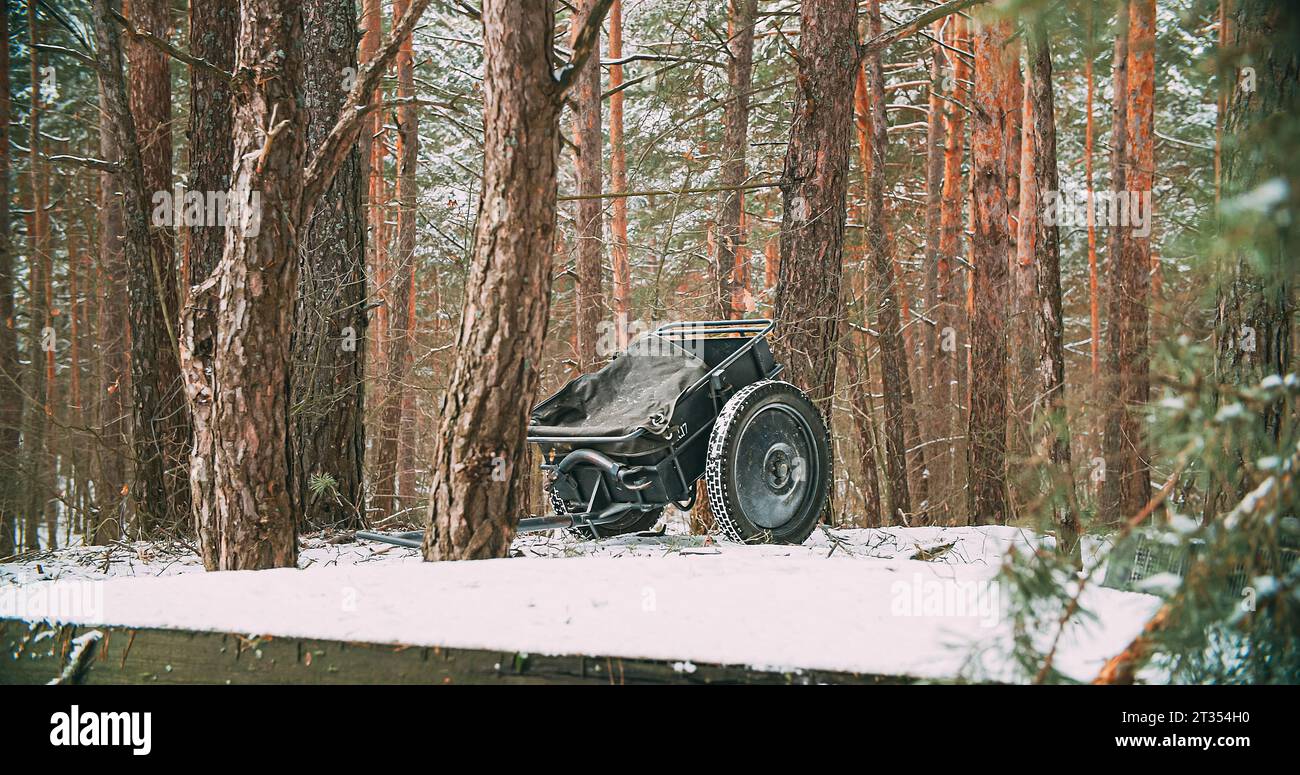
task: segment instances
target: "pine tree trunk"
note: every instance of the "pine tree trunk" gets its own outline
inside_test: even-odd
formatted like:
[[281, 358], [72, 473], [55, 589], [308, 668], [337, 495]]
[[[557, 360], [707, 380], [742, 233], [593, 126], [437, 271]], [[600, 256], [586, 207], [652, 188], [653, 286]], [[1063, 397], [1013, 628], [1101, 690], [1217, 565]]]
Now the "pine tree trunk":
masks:
[[[935, 323], [938, 339], [935, 356], [935, 391], [941, 414], [940, 432], [945, 439], [937, 454], [941, 461], [934, 464], [939, 475], [931, 478], [932, 507], [952, 525], [965, 504], [959, 489], [958, 467], [965, 459], [957, 454], [958, 444], [954, 439], [965, 434], [961, 424], [963, 395], [957, 388], [958, 375], [963, 369], [965, 358], [964, 316], [961, 311], [965, 285], [957, 265], [961, 256], [964, 219], [962, 166], [965, 144], [965, 105], [969, 104], [970, 66], [965, 57], [944, 49], [949, 60], [944, 79], [951, 78], [951, 96], [958, 104], [945, 102], [946, 117], [943, 182], [940, 216]], [[953, 16], [946, 42], [961, 51], [971, 49], [965, 17]]]
[[[186, 524], [190, 518], [190, 487], [187, 476], [191, 439], [191, 427], [180, 379], [176, 335], [179, 313], [172, 232], [166, 228], [148, 229], [149, 251], [138, 256], [128, 249], [130, 275], [134, 453], [136, 458], [136, 477], [133, 491], [137, 507], [137, 530], [141, 535]], [[130, 40], [125, 48], [129, 67], [130, 108], [136, 130], [136, 142], [142, 166], [142, 192], [146, 201], [157, 205], [156, 195], [172, 189], [171, 86], [168, 56], [142, 40]], [[170, 4], [163, 0], [131, 0], [128, 14], [136, 28], [166, 38], [169, 25]], [[172, 202], [172, 215], [179, 211], [178, 203]]]
[[1035, 155], [1033, 129], [1035, 105], [1032, 100], [1028, 71], [1023, 76], [1020, 104], [1021, 125], [1016, 135], [1017, 157], [1008, 159], [1008, 181], [1017, 180], [1018, 198], [1013, 205], [1015, 218], [1011, 228], [1015, 239], [1009, 273], [1011, 311], [1008, 322], [1009, 368], [1008, 479], [1009, 505], [1012, 514], [1023, 513], [1036, 496], [1033, 424], [1039, 390], [1038, 370], [1039, 338], [1037, 323], [1039, 269], [1035, 241], [1041, 219], [1036, 184], [1036, 165], [1042, 160]]
[[[398, 250], [402, 251], [407, 284], [404, 335], [406, 346], [403, 356], [402, 379], [402, 429], [398, 435], [398, 500], [403, 507], [411, 507], [415, 501], [416, 477], [416, 430], [421, 420], [416, 411], [415, 393], [408, 384], [415, 357], [416, 308], [416, 258], [415, 254], [417, 203], [420, 194], [416, 179], [419, 168], [420, 130], [419, 121], [420, 105], [408, 104], [398, 109], [403, 138], [399, 138], [398, 201], [403, 210], [398, 213]], [[415, 101], [415, 34], [411, 33], [398, 54], [398, 97]]]
[[[100, 442], [96, 447], [96, 509], [94, 522], [87, 531], [88, 542], [102, 546], [124, 535], [129, 518], [130, 449], [130, 410], [127, 398], [131, 393], [131, 374], [129, 346], [129, 298], [127, 290], [128, 273], [123, 246], [123, 204], [120, 194], [120, 173], [100, 172], [99, 177], [99, 265], [102, 291], [97, 312], [97, 337], [101, 361], [96, 409], [96, 425]], [[117, 160], [119, 153], [114, 130], [108, 119], [109, 100], [101, 82], [100, 91], [100, 158]]]
[[68, 483], [65, 495], [64, 512], [66, 516], [65, 533], [70, 541], [75, 521], [80, 512], [79, 501], [83, 488], [82, 450], [86, 448], [87, 442], [81, 431], [85, 426], [81, 390], [81, 346], [80, 303], [79, 299], [82, 263], [79, 235], [69, 224], [65, 236], [68, 258], [68, 315], [69, 337], [68, 392], [65, 404], [66, 412], [63, 427], [64, 452]]
[[968, 499], [970, 520], [974, 524], [1003, 524], [1008, 517], [1005, 462], [1007, 417], [1007, 271], [1009, 251], [1008, 133], [1014, 130], [1010, 90], [1006, 85], [1017, 65], [1007, 45], [1012, 30], [1009, 22], [990, 18], [977, 10], [974, 46], [974, 92], [971, 103], [974, 116], [972, 143], [973, 211], [972, 261], [974, 265], [970, 338], [971, 342]]
[[[1109, 298], [1107, 411], [1105, 449], [1105, 476], [1100, 513], [1104, 520], [1112, 523], [1138, 513], [1150, 497], [1150, 477], [1140, 413], [1144, 410], [1149, 394], [1147, 339], [1151, 252], [1149, 231], [1144, 237], [1129, 223], [1111, 224], [1111, 285]], [[1117, 101], [1115, 125], [1124, 137], [1116, 146], [1112, 192], [1132, 203], [1150, 202], [1154, 157], [1154, 0], [1133, 0], [1127, 3], [1124, 43], [1117, 42], [1117, 60], [1123, 46], [1124, 66], [1116, 68], [1116, 94], [1127, 96]], [[1151, 218], [1150, 205], [1145, 205], [1146, 217]]]
[[828, 417], [835, 381], [839, 333], [843, 302], [840, 293], [855, 62], [856, 7], [852, 0], [828, 0], [802, 4], [797, 81], [792, 126], [781, 181], [783, 207], [778, 282], [774, 309], [778, 324], [775, 341], [778, 358], [786, 367], [785, 378], [802, 388]]
[[717, 524], [712, 512], [706, 481], [702, 479], [696, 483], [696, 498], [688, 517], [688, 528], [691, 535], [707, 535], [716, 530]]
[[[0, 48], [0, 187], [6, 192], [0, 199], [0, 558], [14, 555], [17, 520], [22, 511], [19, 502], [20, 470], [19, 472], [21, 426], [24, 403], [17, 347], [15, 289], [15, 273], [9, 219], [10, 181], [9, 177], [10, 163], [9, 126], [11, 108], [8, 44]], [[9, 41], [9, 14], [5, 13], [0, 19], [0, 40]]]
[[[1256, 387], [1268, 376], [1285, 376], [1295, 371], [1293, 328], [1295, 317], [1295, 224], [1272, 213], [1261, 213], [1238, 222], [1225, 221], [1222, 228], [1242, 246], [1224, 257], [1217, 296], [1215, 378], [1219, 383], [1244, 388]], [[1238, 59], [1237, 64], [1254, 66], [1255, 91], [1237, 87], [1225, 100], [1224, 132], [1231, 140], [1225, 144], [1223, 160], [1223, 195], [1226, 200], [1246, 194], [1281, 176], [1289, 187], [1291, 203], [1300, 189], [1300, 169], [1292, 147], [1277, 135], [1279, 122], [1293, 122], [1300, 107], [1300, 77], [1296, 58], [1297, 22], [1284, 8], [1258, 0], [1241, 0], [1228, 19], [1230, 51], [1250, 52], [1250, 60]], [[1239, 500], [1249, 487], [1250, 460], [1276, 452], [1294, 418], [1283, 399], [1264, 405], [1257, 426], [1272, 447], [1234, 450], [1241, 474], [1224, 485], [1232, 500]], [[1242, 84], [1238, 69], [1229, 84]], [[1288, 199], [1275, 206], [1284, 212]], [[1242, 249], [1247, 244], [1255, 249], [1249, 254]], [[1218, 515], [1211, 502], [1208, 515]]]
[[[578, 298], [578, 356], [580, 371], [593, 371], [609, 353], [598, 353], [601, 320], [604, 312], [603, 273], [603, 203], [600, 197], [602, 185], [601, 75], [599, 57], [594, 55], [584, 64], [575, 81], [573, 97], [574, 111], [573, 137], [576, 148], [576, 175], [579, 196], [587, 197], [578, 201], [576, 222]], [[571, 44], [582, 19], [586, 19], [598, 0], [582, 0], [576, 7], [571, 24]]]
[[[1149, 364], [1149, 327], [1153, 257], [1151, 230], [1147, 228], [1145, 235], [1134, 229], [1126, 236], [1122, 258], [1125, 293], [1124, 329], [1121, 362], [1123, 368], [1124, 400], [1131, 411], [1126, 418], [1126, 438], [1132, 439], [1134, 471], [1126, 491], [1124, 512], [1129, 515], [1137, 513], [1151, 497], [1150, 460], [1141, 416], [1149, 402], [1150, 385]], [[1153, 189], [1155, 165], [1154, 100], [1156, 32], [1156, 0], [1138, 0], [1131, 4], [1128, 87], [1127, 137], [1126, 144], [1130, 165], [1125, 181], [1131, 196], [1149, 197]], [[1149, 228], [1154, 223], [1152, 206], [1143, 206]]]
[[[883, 69], [879, 54], [869, 54], [864, 61], [866, 97], [868, 105], [866, 137], [869, 151], [865, 156], [866, 196], [866, 238], [873, 269], [872, 276], [877, 303], [876, 312], [883, 400], [883, 421], [885, 441], [885, 471], [890, 499], [889, 525], [909, 524], [913, 508], [909, 486], [906, 447], [908, 406], [911, 393], [900, 311], [900, 287], [885, 223], [886, 152], [888, 141]], [[881, 33], [879, 0], [870, 0], [867, 7], [869, 35], [874, 36]]]
[[[364, 524], [364, 388], [366, 349], [366, 224], [362, 201], [366, 179], [360, 143], [350, 151], [303, 233], [293, 348], [291, 427], [296, 501], [301, 505], [303, 526], [356, 529]], [[303, 5], [305, 38], [303, 70], [307, 147], [319, 147], [335, 122], [357, 69], [357, 12], [354, 0], [309, 0]], [[313, 477], [328, 477], [314, 491], [310, 484]]]
[[[288, 390], [289, 350], [298, 272], [297, 216], [301, 205], [305, 147], [301, 95], [302, 7], [288, 0], [243, 0], [236, 52], [242, 69], [232, 88], [234, 161], [225, 250], [212, 280], [195, 287], [185, 326], [184, 356], [190, 402], [196, 406], [196, 436], [213, 439], [213, 457], [196, 459], [192, 477], [211, 477], [214, 536], [203, 536], [203, 544], [216, 543], [216, 558], [204, 558], [207, 568], [227, 570], [293, 566], [296, 561], [296, 512], [288, 465]], [[218, 345], [207, 364], [193, 347], [196, 331], [215, 330]], [[217, 310], [210, 319], [202, 313]]]
[[[418, 190], [417, 180], [419, 139], [418, 123], [419, 107], [412, 103], [398, 107], [398, 163], [396, 196], [398, 201], [397, 236], [400, 293], [396, 298], [396, 311], [402, 323], [400, 331], [396, 331], [401, 343], [393, 349], [400, 368], [397, 390], [400, 398], [398, 408], [398, 452], [397, 457], [398, 501], [399, 507], [411, 507], [414, 496], [415, 466], [414, 453], [416, 421], [414, 395], [408, 384], [413, 363], [416, 323], [415, 249]], [[404, 40], [396, 60], [399, 99], [415, 100], [413, 44], [414, 33]], [[394, 4], [394, 23], [409, 6], [409, 0]]]
[[1100, 375], [1100, 346], [1099, 283], [1094, 188], [1094, 94], [1095, 90], [1093, 70], [1094, 48], [1094, 19], [1095, 7], [1089, 3], [1087, 15], [1088, 32], [1085, 47], [1085, 58], [1084, 75], [1086, 83], [1085, 109], [1086, 113], [1084, 155], [1087, 208], [1089, 287], [1090, 338], [1090, 366], [1091, 388], [1095, 396]]
[[555, 80], [552, 41], [554, 17], [547, 4], [489, 0], [484, 3], [484, 171], [471, 268], [466, 281], [465, 304], [457, 341], [457, 354], [441, 404], [430, 476], [430, 500], [423, 552], [428, 561], [505, 557], [521, 510], [520, 489], [511, 483], [526, 462], [525, 439], [527, 418], [539, 386], [538, 362], [548, 321], [556, 224], [556, 179], [560, 139], [559, 118], [566, 81], [587, 56], [598, 57], [598, 26], [610, 2], [596, 1], [574, 48], [574, 62]]
[[1069, 430], [1065, 406], [1065, 368], [1063, 344], [1062, 293], [1060, 270], [1060, 235], [1057, 220], [1043, 218], [1043, 208], [1048, 192], [1059, 192], [1051, 51], [1043, 16], [1036, 16], [1026, 24], [1027, 74], [1025, 84], [1024, 144], [1022, 150], [1020, 218], [1018, 250], [1023, 264], [1027, 258], [1034, 270], [1033, 305], [1031, 312], [1031, 341], [1026, 343], [1034, 356], [1032, 391], [1034, 396], [1028, 427], [1042, 434], [1034, 440], [1036, 457], [1045, 459], [1046, 483], [1060, 550], [1072, 552], [1080, 533], [1074, 503]]
[[[190, 68], [189, 166], [191, 190], [199, 192], [229, 192], [233, 153], [231, 97], [229, 82], [203, 68]], [[210, 402], [192, 406], [195, 434], [190, 456], [191, 472], [202, 471], [205, 475], [190, 480], [194, 528], [206, 568], [216, 568], [219, 554], [212, 480], [196, 462], [213, 459], [214, 443], [209, 431]], [[233, 70], [239, 11], [237, 0], [209, 0], [191, 5], [189, 20], [191, 53], [229, 72]], [[191, 300], [190, 287], [206, 283], [220, 264], [225, 245], [226, 230], [222, 224], [206, 223], [186, 229], [185, 292], [187, 305], [204, 304], [202, 313], [189, 312], [195, 320], [214, 321], [216, 298], [209, 293]], [[193, 350], [205, 365], [210, 363], [216, 346], [216, 329], [210, 326], [195, 332]]]
[[[376, 504], [381, 516], [391, 515], [403, 507], [399, 497], [399, 463], [407, 378], [411, 363], [411, 332], [409, 328], [409, 309], [412, 300], [415, 238], [416, 181], [415, 176], [418, 157], [418, 109], [413, 105], [402, 105], [397, 110], [397, 245], [387, 264], [391, 271], [387, 284], [387, 329], [384, 335], [385, 351], [382, 365], [385, 370], [381, 420], [374, 453]], [[404, 41], [397, 55], [398, 98], [411, 100], [414, 96], [412, 42]], [[407, 1], [396, 0], [393, 9], [396, 19], [406, 11]]]
[[[1008, 471], [1020, 469], [1029, 454], [1028, 406], [1033, 400], [1026, 395], [1031, 389], [1035, 348], [1032, 333], [1034, 274], [1031, 260], [1024, 262], [1018, 249], [1021, 181], [1025, 90], [1023, 81], [1020, 38], [1013, 22], [1013, 32], [1005, 45], [1005, 55], [1012, 64], [1001, 83], [1008, 122], [1005, 134], [1006, 150], [1006, 181], [1009, 251], [1006, 257], [1009, 306], [1007, 322], [1008, 367], [1007, 372], [1007, 445]], [[1007, 476], [1007, 519], [1014, 517], [1020, 502], [1017, 477]]]
[[[629, 329], [631, 309], [631, 289], [627, 205], [627, 197], [620, 196], [613, 199], [611, 205], [611, 255], [613, 282], [612, 289], [616, 342], [620, 351], [629, 345]], [[623, 64], [610, 64], [609, 69], [610, 107], [610, 123], [609, 128], [611, 185], [614, 192], [625, 192], [628, 188], [626, 154], [624, 138], [624, 92], [620, 89], [624, 79]], [[622, 0], [614, 0], [609, 13], [609, 56], [615, 63], [623, 57], [622, 36]]]
[[857, 353], [857, 348], [845, 347], [844, 358], [847, 370], [849, 398], [854, 426], [857, 433], [858, 453], [862, 460], [861, 471], [864, 482], [864, 512], [860, 527], [877, 528], [881, 526], [882, 501], [876, 460], [877, 456], [874, 410], [870, 386], [869, 360], [865, 352]]
[[[389, 307], [387, 305], [387, 251], [385, 217], [386, 209], [384, 175], [385, 146], [384, 141], [383, 111], [376, 110], [370, 115], [363, 137], [363, 152], [367, 170], [367, 217], [369, 226], [368, 261], [371, 273], [374, 300], [378, 303], [374, 315], [374, 325], [370, 328], [374, 357], [370, 359], [370, 368], [377, 383], [383, 382]], [[362, 0], [362, 33], [359, 60], [362, 64], [370, 61], [376, 54], [382, 38], [382, 10], [380, 0]], [[381, 383], [376, 389], [380, 401], [371, 403], [381, 407], [384, 398]], [[382, 100], [382, 89], [376, 89], [375, 100]], [[376, 497], [382, 497], [379, 488], [374, 487]], [[372, 434], [372, 443], [378, 443], [378, 437]]]
[[[24, 524], [24, 549], [40, 549], [39, 525], [51, 495], [52, 468], [48, 452], [48, 435], [52, 408], [48, 403], [49, 379], [46, 364], [55, 343], [46, 288], [50, 271], [47, 237], [48, 229], [45, 189], [47, 182], [40, 154], [42, 145], [40, 132], [41, 102], [39, 85], [32, 102], [29, 123], [29, 192], [32, 212], [28, 219], [30, 248], [28, 280], [31, 378], [29, 392], [27, 429], [23, 441], [23, 454], [28, 463], [28, 494]], [[38, 40], [35, 5], [28, 4], [28, 35], [30, 55], [30, 83], [39, 84], [39, 56], [35, 47]]]
[[721, 192], [717, 231], [718, 247], [715, 264], [715, 295], [712, 315], [718, 319], [726, 319], [735, 316], [734, 298], [743, 294], [735, 269], [745, 241], [742, 226], [743, 194], [738, 188], [746, 182], [746, 153], [748, 144], [749, 96], [752, 80], [754, 27], [757, 13], [757, 0], [729, 0], [728, 85], [727, 101], [724, 107], [720, 186], [732, 189]]
[[[1121, 471], [1126, 459], [1126, 449], [1121, 442], [1121, 425], [1123, 418], [1116, 359], [1118, 355], [1117, 337], [1121, 327], [1118, 322], [1118, 294], [1117, 273], [1122, 251], [1123, 233], [1114, 222], [1108, 224], [1107, 254], [1109, 273], [1106, 294], [1108, 324], [1106, 333], [1107, 345], [1104, 377], [1099, 393], [1099, 400], [1104, 409], [1103, 452], [1103, 480], [1098, 506], [1098, 516], [1103, 523], [1117, 524], [1121, 518]], [[1123, 0], [1118, 8], [1112, 68], [1112, 81], [1114, 94], [1110, 146], [1111, 195], [1116, 198], [1124, 192], [1128, 163], [1126, 153], [1126, 121], [1128, 101], [1120, 95], [1127, 94], [1129, 34], [1129, 0]]]
[[[924, 279], [925, 320], [935, 322], [941, 297], [940, 284], [940, 264], [946, 140], [945, 103], [940, 90], [944, 80], [945, 49], [942, 45], [945, 23], [937, 22], [931, 27], [935, 41], [932, 46], [926, 140], [926, 187]], [[938, 326], [922, 322], [923, 364], [917, 371], [923, 380], [924, 432], [929, 441], [941, 440], [948, 435], [945, 420], [947, 408], [939, 388], [939, 380], [943, 355], [940, 351], [940, 332]], [[943, 442], [938, 443], [927, 456], [924, 474], [926, 510], [932, 519], [936, 516], [934, 496], [948, 477]]]

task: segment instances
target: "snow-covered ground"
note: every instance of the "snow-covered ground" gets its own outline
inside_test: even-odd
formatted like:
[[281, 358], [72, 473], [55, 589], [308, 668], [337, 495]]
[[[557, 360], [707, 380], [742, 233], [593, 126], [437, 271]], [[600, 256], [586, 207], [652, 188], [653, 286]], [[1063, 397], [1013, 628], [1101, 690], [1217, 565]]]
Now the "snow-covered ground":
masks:
[[[1029, 548], [1040, 538], [1013, 527], [820, 530], [802, 546], [748, 546], [673, 534], [584, 541], [553, 535], [519, 537], [510, 560], [425, 564], [413, 549], [306, 538], [298, 570], [203, 573], [197, 557], [181, 545], [136, 544], [68, 549], [0, 565], [0, 617], [46, 618], [73, 623], [168, 628], [553, 654], [580, 654], [745, 665], [782, 670], [813, 669], [934, 678], [1017, 679], [1009, 660], [1010, 626], [1003, 589], [991, 581], [1009, 548]], [[1096, 618], [1082, 618], [1065, 632], [1054, 664], [1066, 675], [1085, 681], [1134, 637], [1160, 604], [1156, 597], [1097, 587], [1088, 589], [1081, 602]]]

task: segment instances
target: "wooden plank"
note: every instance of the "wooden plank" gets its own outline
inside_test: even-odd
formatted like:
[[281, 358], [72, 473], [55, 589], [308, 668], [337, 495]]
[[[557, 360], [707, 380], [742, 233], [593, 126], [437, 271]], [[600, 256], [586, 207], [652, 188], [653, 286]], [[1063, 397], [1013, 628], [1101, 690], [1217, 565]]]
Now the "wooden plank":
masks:
[[536, 684], [559, 683], [620, 684], [851, 684], [912, 683], [910, 678], [825, 671], [773, 672], [732, 665], [674, 663], [669, 661], [581, 655], [550, 656], [480, 650], [419, 647], [176, 630], [60, 625], [0, 618], [0, 684], [46, 684], [63, 673], [74, 651], [73, 639], [97, 628], [102, 633], [72, 681], [89, 684], [225, 684], [429, 684], [484, 683]]

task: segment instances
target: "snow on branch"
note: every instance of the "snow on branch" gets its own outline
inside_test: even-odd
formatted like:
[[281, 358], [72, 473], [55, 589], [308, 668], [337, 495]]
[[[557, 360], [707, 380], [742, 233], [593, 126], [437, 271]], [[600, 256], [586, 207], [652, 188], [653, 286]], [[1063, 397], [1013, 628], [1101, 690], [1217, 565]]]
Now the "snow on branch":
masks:
[[985, 0], [950, 0], [917, 16], [911, 20], [882, 33], [859, 45], [858, 50], [859, 56], [863, 57], [878, 53], [900, 39], [914, 34], [930, 24], [949, 15], [959, 12], [971, 6], [985, 2]]
[[612, 0], [597, 0], [579, 32], [575, 40], [572, 54], [568, 63], [562, 68], [557, 77], [557, 82], [561, 96], [570, 88], [578, 72], [596, 48], [603, 21], [612, 3]]

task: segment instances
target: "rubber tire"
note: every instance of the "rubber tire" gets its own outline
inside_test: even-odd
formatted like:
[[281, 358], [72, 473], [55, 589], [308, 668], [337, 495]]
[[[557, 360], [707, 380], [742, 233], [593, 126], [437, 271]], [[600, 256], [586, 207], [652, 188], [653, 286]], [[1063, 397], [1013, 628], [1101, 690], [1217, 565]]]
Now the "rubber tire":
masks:
[[[663, 513], [663, 507], [642, 512], [635, 512], [614, 523], [597, 526], [593, 529], [600, 535], [594, 534], [592, 528], [584, 527], [572, 527], [565, 529], [569, 534], [584, 540], [593, 540], [597, 538], [606, 538], [651, 530], [656, 525]], [[567, 513], [567, 505], [557, 497], [551, 494], [550, 501], [556, 514]]]
[[[746, 543], [802, 544], [814, 530], [827, 504], [833, 479], [830, 436], [822, 414], [798, 387], [784, 381], [766, 380], [745, 386], [727, 402], [715, 423], [709, 439], [705, 476], [710, 508], [715, 520], [729, 538]], [[763, 407], [779, 402], [793, 409], [807, 424], [812, 433], [811, 444], [819, 460], [814, 472], [813, 497], [802, 511], [785, 524], [776, 528], [767, 528], [757, 525], [744, 514], [736, 499], [727, 461], [734, 459], [741, 431], [748, 419]]]

